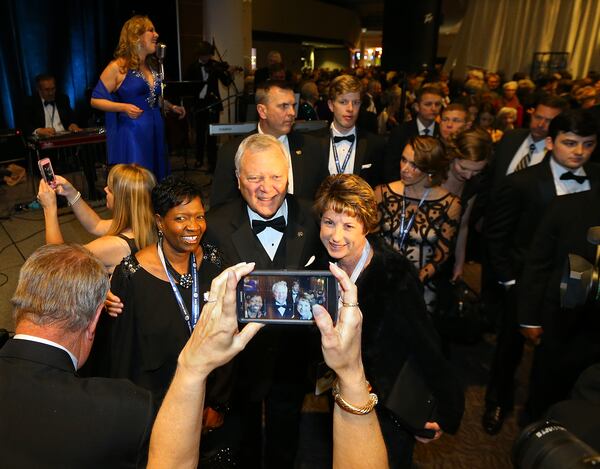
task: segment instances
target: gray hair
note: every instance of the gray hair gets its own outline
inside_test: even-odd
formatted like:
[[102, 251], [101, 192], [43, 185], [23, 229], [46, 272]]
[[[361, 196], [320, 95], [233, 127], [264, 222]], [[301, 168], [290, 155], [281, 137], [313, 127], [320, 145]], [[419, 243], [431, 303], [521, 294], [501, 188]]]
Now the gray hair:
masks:
[[270, 148], [277, 148], [281, 153], [286, 162], [286, 164], [289, 168], [289, 163], [283, 144], [276, 138], [270, 135], [257, 133], [245, 138], [240, 144], [235, 155], [235, 167], [236, 175], [239, 177], [243, 156], [246, 152], [259, 153], [263, 152]]
[[109, 289], [109, 281], [102, 263], [89, 251], [80, 245], [72, 244], [62, 244], [60, 245], [46, 245], [39, 248], [30, 256], [21, 268], [17, 288], [11, 300], [15, 321], [28, 320], [39, 326], [56, 325], [67, 332], [75, 332], [83, 330], [89, 325], [98, 307], [104, 300]]
[[273, 294], [279, 287], [285, 288], [286, 292], [288, 289], [288, 287], [286, 282], [282, 280], [277, 282], [272, 285], [272, 290]]

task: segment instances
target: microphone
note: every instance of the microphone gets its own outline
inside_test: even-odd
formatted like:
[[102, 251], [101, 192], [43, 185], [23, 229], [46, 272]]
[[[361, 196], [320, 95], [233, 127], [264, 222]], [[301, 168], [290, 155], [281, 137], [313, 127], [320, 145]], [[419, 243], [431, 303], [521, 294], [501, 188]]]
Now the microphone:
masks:
[[158, 43], [157, 45], [156, 54], [159, 61], [161, 64], [164, 60], [166, 55], [166, 50], [167, 46], [166, 45], [162, 43]]

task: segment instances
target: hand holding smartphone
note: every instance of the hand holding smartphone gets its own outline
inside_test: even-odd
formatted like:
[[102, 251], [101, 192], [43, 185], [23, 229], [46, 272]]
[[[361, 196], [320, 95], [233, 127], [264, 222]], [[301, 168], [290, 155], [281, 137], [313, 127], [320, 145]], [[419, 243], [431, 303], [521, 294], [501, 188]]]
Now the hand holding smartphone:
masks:
[[334, 323], [337, 319], [338, 299], [338, 284], [334, 276], [328, 271], [253, 271], [239, 281], [237, 289], [237, 305], [238, 321], [243, 323], [252, 322], [258, 322], [282, 324], [310, 325], [315, 323], [312, 313], [312, 305], [321, 304], [330, 314]]
[[38, 164], [41, 175], [47, 184], [54, 189], [56, 188], [56, 180], [54, 172], [49, 158], [44, 158], [40, 160], [39, 159]]

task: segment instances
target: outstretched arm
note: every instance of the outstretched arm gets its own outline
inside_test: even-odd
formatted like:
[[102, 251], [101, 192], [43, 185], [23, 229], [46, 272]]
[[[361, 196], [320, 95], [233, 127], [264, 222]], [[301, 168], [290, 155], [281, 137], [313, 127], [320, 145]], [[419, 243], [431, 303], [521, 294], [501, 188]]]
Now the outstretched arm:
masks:
[[148, 469], [163, 468], [197, 468], [199, 455], [199, 443], [201, 434], [206, 382], [209, 373], [216, 368], [228, 362], [241, 351], [262, 326], [256, 323], [250, 323], [239, 332], [236, 311], [236, 286], [241, 277], [252, 271], [254, 264], [242, 263], [226, 270], [213, 280], [209, 297], [216, 301], [207, 303], [204, 307], [193, 333], [179, 356], [177, 370], [159, 411], [151, 434]]

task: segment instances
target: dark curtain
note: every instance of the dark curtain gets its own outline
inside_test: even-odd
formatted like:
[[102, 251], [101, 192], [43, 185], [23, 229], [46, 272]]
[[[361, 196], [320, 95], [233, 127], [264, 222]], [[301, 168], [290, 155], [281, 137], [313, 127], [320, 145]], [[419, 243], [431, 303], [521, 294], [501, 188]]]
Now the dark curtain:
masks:
[[176, 0], [153, 1], [81, 0], [0, 0], [0, 103], [2, 107], [0, 118], [0, 128], [18, 128], [21, 103], [24, 97], [36, 93], [35, 76], [41, 73], [50, 73], [56, 77], [58, 91], [68, 96], [82, 126], [88, 125], [90, 91], [96, 84], [100, 73], [112, 58], [123, 23], [134, 14], [148, 14], [160, 36], [159, 40], [168, 45], [169, 52], [166, 63], [166, 77], [177, 77], [177, 59]]

